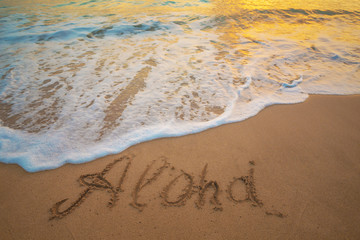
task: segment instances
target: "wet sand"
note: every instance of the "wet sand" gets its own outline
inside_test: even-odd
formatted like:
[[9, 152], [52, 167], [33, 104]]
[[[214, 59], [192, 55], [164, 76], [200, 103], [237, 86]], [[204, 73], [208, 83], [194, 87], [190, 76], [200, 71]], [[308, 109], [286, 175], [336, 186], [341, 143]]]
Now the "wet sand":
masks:
[[86, 164], [72, 165], [68, 164], [58, 169], [29, 174], [17, 165], [0, 164], [0, 239], [360, 239], [360, 233], [360, 140], [360, 96], [322, 96], [314, 95], [303, 103], [292, 105], [277, 105], [268, 107], [256, 116], [242, 122], [222, 126], [196, 134], [175, 138], [160, 139], [136, 145], [118, 155], [108, 156]]

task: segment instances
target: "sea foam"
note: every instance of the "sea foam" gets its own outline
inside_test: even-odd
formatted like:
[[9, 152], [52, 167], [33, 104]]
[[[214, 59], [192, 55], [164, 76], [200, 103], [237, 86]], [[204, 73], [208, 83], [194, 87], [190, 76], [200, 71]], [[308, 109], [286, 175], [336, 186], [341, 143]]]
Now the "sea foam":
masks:
[[56, 168], [66, 163], [83, 163], [109, 154], [118, 153], [135, 144], [157, 138], [177, 136], [199, 132], [223, 124], [240, 121], [255, 115], [267, 106], [274, 104], [286, 104], [302, 102], [311, 94], [360, 94], [360, 12], [355, 10], [360, 8], [356, 3], [346, 9], [319, 9], [271, 8], [266, 9], [257, 5], [252, 6], [223, 1], [219, 6], [218, 1], [90, 1], [78, 2], [58, 1], [52, 5], [15, 7], [8, 5], [0, 9], [0, 45], [2, 50], [0, 57], [0, 161], [18, 164], [28, 171], [37, 171]]

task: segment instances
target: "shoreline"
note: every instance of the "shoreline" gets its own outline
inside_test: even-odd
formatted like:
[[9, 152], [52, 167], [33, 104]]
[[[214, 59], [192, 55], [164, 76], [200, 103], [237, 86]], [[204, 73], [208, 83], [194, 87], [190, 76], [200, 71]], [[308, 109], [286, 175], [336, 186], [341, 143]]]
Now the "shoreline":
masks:
[[[81, 164], [67, 164], [57, 169], [28, 173], [17, 165], [0, 163], [0, 212], [0, 239], [7, 239], [90, 239], [205, 239], [288, 239], [355, 239], [360, 236], [356, 223], [360, 221], [359, 191], [360, 179], [360, 95], [311, 95], [304, 103], [273, 105], [265, 108], [255, 116], [240, 122], [226, 124], [197, 133], [179, 137], [157, 139], [135, 145], [120, 153]], [[70, 198], [60, 206], [55, 213], [66, 212], [65, 216], [53, 214], [56, 203], [66, 198]], [[132, 157], [131, 164], [124, 160], [108, 166], [124, 155]]]

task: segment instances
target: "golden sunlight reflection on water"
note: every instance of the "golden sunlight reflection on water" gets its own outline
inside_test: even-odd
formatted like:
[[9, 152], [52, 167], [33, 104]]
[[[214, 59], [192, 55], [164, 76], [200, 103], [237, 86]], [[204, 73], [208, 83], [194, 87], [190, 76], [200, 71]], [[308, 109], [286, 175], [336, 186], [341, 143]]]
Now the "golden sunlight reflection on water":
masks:
[[6, 11], [10, 12], [21, 5], [21, 9], [17, 9], [16, 11], [22, 10], [24, 12], [32, 11], [39, 12], [46, 8], [48, 13], [56, 14], [63, 13], [78, 15], [85, 14], [97, 15], [106, 14], [120, 14], [129, 15], [142, 13], [147, 14], [161, 13], [166, 14], [173, 12], [191, 11], [195, 13], [202, 13], [227, 15], [236, 14], [245, 9], [249, 10], [284, 9], [319, 10], [333, 10], [356, 11], [360, 11], [360, 1], [356, 0], [323, 0], [319, 1], [309, 0], [296, 1], [292, 0], [201, 0], [197, 1], [189, 0], [165, 1], [153, 0], [128, 0], [124, 1], [108, 0], [84, 0], [80, 1], [64, 0], [3, 0], [0, 4], [1, 7], [8, 7]]

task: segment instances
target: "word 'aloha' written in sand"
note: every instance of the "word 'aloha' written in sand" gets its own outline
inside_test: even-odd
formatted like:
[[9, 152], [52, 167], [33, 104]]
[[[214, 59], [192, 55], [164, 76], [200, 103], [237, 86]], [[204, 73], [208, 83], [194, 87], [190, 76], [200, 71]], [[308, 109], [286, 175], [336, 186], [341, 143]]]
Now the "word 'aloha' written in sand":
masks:
[[[81, 175], [79, 179], [80, 184], [87, 187], [73, 203], [66, 209], [60, 210], [61, 206], [69, 199], [64, 199], [54, 204], [50, 211], [51, 215], [50, 219], [61, 218], [69, 214], [82, 204], [91, 193], [97, 190], [107, 190], [111, 196], [108, 202], [108, 207], [112, 208], [119, 199], [118, 195], [124, 191], [122, 186], [134, 157], [124, 156], [108, 164], [101, 172], [90, 174]], [[206, 178], [208, 165], [206, 163], [200, 175], [200, 181], [196, 184], [192, 175], [182, 170], [180, 174], [174, 178], [165, 186], [160, 194], [162, 201], [162, 205], [171, 207], [174, 206], [178, 207], [185, 205], [188, 200], [196, 193], [197, 197], [195, 201], [195, 206], [200, 209], [205, 205], [206, 193], [212, 190], [212, 195], [210, 201], [214, 210], [222, 210], [222, 205], [219, 199], [220, 186], [216, 181], [208, 181]], [[263, 203], [257, 196], [254, 178], [254, 168], [250, 168], [248, 175], [235, 178], [228, 184], [226, 192], [229, 200], [237, 204], [248, 202], [253, 206], [263, 207]], [[137, 181], [131, 193], [132, 200], [130, 205], [140, 211], [146, 207], [146, 203], [140, 202], [139, 197], [142, 190], [147, 186], [156, 182], [156, 181], [166, 168], [176, 169], [163, 157], [158, 160], [152, 161], [144, 170]], [[119, 177], [118, 183], [115, 186], [105, 178], [106, 174], [117, 164], [122, 162], [126, 163], [124, 169]], [[186, 183], [174, 200], [170, 199], [169, 192], [174, 190], [176, 183], [182, 178]], [[238, 198], [234, 196], [233, 189], [237, 182], [244, 184], [246, 195], [242, 198]], [[272, 215], [284, 218], [283, 214], [277, 211], [266, 211], [266, 215]], [[162, 163], [159, 168], [153, 170], [154, 165], [157, 161]], [[253, 167], [255, 165], [253, 161], [249, 162]]]

